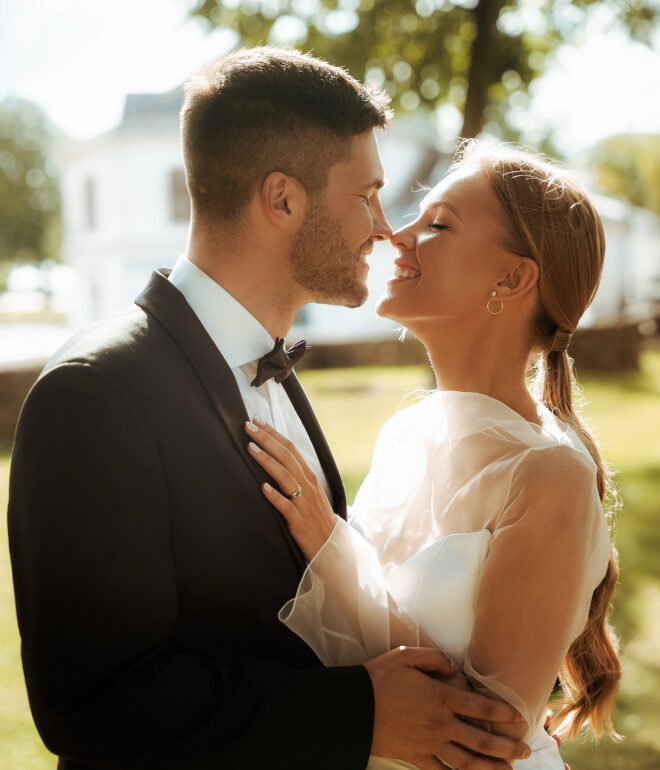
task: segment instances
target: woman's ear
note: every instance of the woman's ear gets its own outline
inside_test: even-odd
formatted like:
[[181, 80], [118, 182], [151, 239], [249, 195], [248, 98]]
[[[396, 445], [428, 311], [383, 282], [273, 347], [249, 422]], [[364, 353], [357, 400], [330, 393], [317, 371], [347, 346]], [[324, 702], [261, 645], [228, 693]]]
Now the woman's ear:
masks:
[[508, 300], [520, 298], [536, 287], [539, 277], [539, 269], [537, 264], [533, 259], [525, 257], [519, 257], [512, 261], [504, 277], [497, 282], [497, 295], [499, 299]]
[[270, 222], [281, 229], [297, 231], [302, 223], [307, 203], [307, 195], [303, 187], [298, 180], [282, 172], [275, 171], [267, 175], [262, 184], [260, 199], [263, 213]]

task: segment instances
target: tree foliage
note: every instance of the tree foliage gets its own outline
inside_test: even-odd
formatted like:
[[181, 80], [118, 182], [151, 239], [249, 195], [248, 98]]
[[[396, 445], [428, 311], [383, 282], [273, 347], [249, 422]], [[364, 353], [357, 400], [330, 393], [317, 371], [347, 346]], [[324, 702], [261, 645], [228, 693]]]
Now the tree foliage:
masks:
[[660, 214], [660, 135], [642, 135], [627, 134], [605, 138], [592, 151], [590, 160], [594, 170], [597, 184], [604, 192], [627, 200], [636, 206], [646, 208]]
[[597, 6], [606, 6], [614, 23], [624, 24], [635, 38], [648, 43], [660, 11], [657, 0], [427, 0], [194, 0], [191, 15], [207, 19], [210, 25], [236, 30], [243, 45], [290, 43], [348, 69], [359, 78], [386, 88], [391, 93], [395, 107], [404, 112], [451, 102], [464, 114], [461, 136], [475, 136], [487, 122], [489, 129], [504, 135], [511, 132], [505, 117], [511, 107], [524, 108], [530, 83], [542, 73], [547, 58], [561, 43], [573, 39], [584, 25], [590, 12]]
[[57, 258], [60, 238], [59, 231], [60, 195], [56, 172], [50, 156], [52, 133], [44, 113], [34, 104], [11, 96], [0, 103], [0, 262], [40, 261], [47, 258]]

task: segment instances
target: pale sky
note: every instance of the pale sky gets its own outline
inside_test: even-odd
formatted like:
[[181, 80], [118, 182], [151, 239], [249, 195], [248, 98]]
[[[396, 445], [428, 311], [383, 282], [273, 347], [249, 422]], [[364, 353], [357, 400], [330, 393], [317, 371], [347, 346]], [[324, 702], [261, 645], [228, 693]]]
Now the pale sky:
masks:
[[[166, 91], [176, 86], [195, 68], [230, 47], [233, 37], [231, 33], [217, 31], [209, 35], [201, 22], [185, 20], [189, 0], [0, 0], [0, 100], [11, 92], [41, 105], [55, 124], [69, 134], [83, 139], [110, 129], [120, 119], [125, 93]], [[597, 21], [580, 44], [562, 49], [547, 74], [535, 85], [532, 110], [522, 118], [532, 131], [540, 126], [556, 126], [558, 145], [569, 154], [583, 149], [604, 136], [624, 131], [660, 133], [660, 34], [653, 50], [631, 42], [623, 35], [607, 30], [607, 24]]]

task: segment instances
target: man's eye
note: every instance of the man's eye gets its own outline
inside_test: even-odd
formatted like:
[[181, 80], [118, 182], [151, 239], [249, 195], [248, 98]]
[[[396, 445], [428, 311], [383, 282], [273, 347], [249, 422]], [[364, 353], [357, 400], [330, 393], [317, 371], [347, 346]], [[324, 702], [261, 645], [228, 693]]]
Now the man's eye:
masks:
[[433, 222], [435, 223], [428, 224], [431, 229], [440, 230], [445, 230], [449, 229], [449, 226], [443, 224], [437, 223]]

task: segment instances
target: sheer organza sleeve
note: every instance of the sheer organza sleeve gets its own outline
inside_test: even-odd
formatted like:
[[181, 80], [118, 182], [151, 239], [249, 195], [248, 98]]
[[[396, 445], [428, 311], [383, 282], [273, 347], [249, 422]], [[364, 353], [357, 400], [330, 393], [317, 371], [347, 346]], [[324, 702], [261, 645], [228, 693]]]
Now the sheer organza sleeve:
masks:
[[513, 475], [510, 495], [494, 530], [489, 552], [484, 564], [476, 604], [473, 631], [464, 662], [464, 668], [479, 690], [479, 684], [510, 703], [520, 711], [531, 728], [539, 723], [568, 647], [585, 627], [592, 593], [604, 576], [610, 552], [609, 537], [596, 487], [595, 467], [591, 461], [569, 448], [560, 446], [531, 452], [522, 458]]
[[296, 597], [283, 606], [279, 614], [280, 620], [311, 647], [324, 665], [335, 666], [360, 664], [400, 644], [417, 645], [420, 640], [417, 625], [400, 611], [389, 592], [385, 575], [376, 552], [359, 531], [338, 517], [336, 524], [329, 538], [309, 564], [299, 585]]

